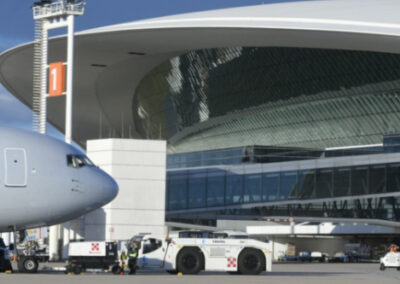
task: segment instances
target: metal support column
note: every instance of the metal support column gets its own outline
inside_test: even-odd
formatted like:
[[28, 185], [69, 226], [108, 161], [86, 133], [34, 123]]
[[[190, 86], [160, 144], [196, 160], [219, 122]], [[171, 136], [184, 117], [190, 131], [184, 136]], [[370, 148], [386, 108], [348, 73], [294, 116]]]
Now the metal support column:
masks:
[[71, 145], [72, 139], [72, 124], [73, 102], [73, 79], [74, 43], [74, 16], [70, 15], [67, 20], [68, 24], [68, 37], [67, 60], [67, 65], [66, 100], [66, 111], [65, 132], [65, 142]]
[[[47, 108], [47, 85], [48, 43], [48, 30], [68, 27], [67, 66], [66, 99], [65, 142], [71, 144], [72, 142], [72, 121], [73, 89], [73, 70], [74, 48], [74, 16], [80, 16], [84, 14], [85, 3], [80, 1], [54, 0], [56, 1], [44, 1], [36, 2], [33, 8], [33, 16], [36, 22], [37, 28], [35, 32], [36, 45], [37, 45], [36, 51], [40, 50], [40, 52], [35, 52], [34, 61], [34, 107], [36, 104], [36, 112], [34, 109], [34, 129], [39, 130], [41, 134], [46, 134]], [[59, 226], [50, 226], [49, 243], [50, 260], [58, 260], [58, 247], [59, 237], [63, 234], [63, 258], [68, 258], [68, 249], [70, 234], [70, 222], [64, 224], [63, 229]], [[42, 25], [41, 33], [39, 33], [39, 25], [40, 20]], [[37, 93], [40, 88], [40, 100]], [[38, 68], [38, 62], [40, 62], [40, 68]], [[37, 81], [41, 81], [39, 85]]]

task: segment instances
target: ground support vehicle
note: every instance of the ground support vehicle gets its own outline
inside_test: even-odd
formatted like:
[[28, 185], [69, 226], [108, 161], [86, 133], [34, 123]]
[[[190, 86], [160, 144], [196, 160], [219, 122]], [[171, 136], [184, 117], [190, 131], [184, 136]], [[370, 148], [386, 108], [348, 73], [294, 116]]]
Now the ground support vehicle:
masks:
[[66, 267], [66, 273], [70, 273], [79, 274], [87, 269], [100, 269], [107, 270], [112, 269], [113, 273], [117, 274], [121, 273], [120, 272], [118, 253], [118, 244], [114, 242], [78, 242], [74, 243], [70, 243], [68, 252], [69, 254], [68, 263]]
[[326, 254], [321, 252], [315, 251], [313, 252], [311, 252], [311, 261], [315, 261], [324, 262], [328, 259], [329, 256]]
[[297, 261], [299, 260], [299, 256], [295, 256], [294, 254], [294, 256], [290, 256], [285, 254], [285, 255], [282, 256], [282, 261]]
[[38, 271], [39, 263], [40, 262], [39, 258], [34, 255], [19, 255], [17, 260], [18, 272], [23, 273], [35, 273]]
[[400, 252], [390, 252], [380, 259], [380, 270], [384, 270], [387, 268], [395, 268], [398, 270], [400, 270]]
[[310, 262], [312, 261], [311, 257], [311, 253], [307, 251], [303, 251], [299, 253], [298, 260], [302, 262]]
[[[139, 269], [149, 269], [151, 270], [162, 269], [172, 274], [180, 272], [184, 274], [196, 274], [203, 270], [208, 271], [225, 271], [234, 274], [258, 274], [264, 271], [271, 271], [272, 258], [269, 244], [260, 241], [249, 239], [221, 239], [207, 238], [203, 239], [199, 238], [172, 238], [170, 239], [160, 238], [150, 235], [141, 236], [139, 252], [139, 256], [137, 264]], [[138, 237], [134, 237], [133, 239], [138, 240]]]
[[2, 239], [0, 237], [0, 272], [11, 271], [12, 271], [11, 260], [10, 252], [9, 251], [5, 245]]
[[348, 262], [348, 256], [343, 252], [339, 252], [335, 253], [332, 257], [330, 257], [328, 261], [331, 262], [337, 263], [341, 263]]

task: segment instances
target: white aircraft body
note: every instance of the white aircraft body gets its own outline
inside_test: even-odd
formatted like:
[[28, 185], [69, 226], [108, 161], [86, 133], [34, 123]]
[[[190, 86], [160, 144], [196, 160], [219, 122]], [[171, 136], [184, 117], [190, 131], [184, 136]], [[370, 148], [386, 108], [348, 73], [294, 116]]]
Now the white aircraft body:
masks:
[[118, 187], [114, 179], [97, 167], [79, 150], [61, 141], [41, 134], [20, 130], [0, 127], [0, 232], [15, 231], [34, 227], [55, 225], [73, 219], [101, 207], [114, 199], [118, 192]]

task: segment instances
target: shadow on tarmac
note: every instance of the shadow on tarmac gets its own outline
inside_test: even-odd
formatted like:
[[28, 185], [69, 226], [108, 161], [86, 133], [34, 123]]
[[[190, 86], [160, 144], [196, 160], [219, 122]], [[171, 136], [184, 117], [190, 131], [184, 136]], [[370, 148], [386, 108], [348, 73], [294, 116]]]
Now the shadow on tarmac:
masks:
[[[291, 271], [280, 271], [278, 272], [264, 272], [259, 275], [232, 275], [232, 277], [242, 277], [240, 276], [249, 277], [258, 277], [262, 276], [275, 277], [283, 277], [281, 276], [290, 277], [313, 277], [330, 276], [351, 275], [358, 274], [355, 272], [313, 272]], [[164, 271], [137, 271], [137, 276], [143, 276], [170, 275]], [[61, 271], [43, 270], [39, 270], [37, 274], [57, 275], [57, 274], [61, 275], [65, 275], [65, 273]], [[229, 276], [229, 274], [225, 272], [201, 272], [197, 275], [222, 276]], [[112, 276], [119, 277], [119, 275], [114, 275], [110, 272], [96, 272], [89, 271], [82, 274], [85, 275], [108, 275]], [[128, 276], [128, 273], [126, 273], [122, 276]], [[196, 276], [195, 274], [190, 276]], [[18, 272], [15, 273], [19, 274]]]

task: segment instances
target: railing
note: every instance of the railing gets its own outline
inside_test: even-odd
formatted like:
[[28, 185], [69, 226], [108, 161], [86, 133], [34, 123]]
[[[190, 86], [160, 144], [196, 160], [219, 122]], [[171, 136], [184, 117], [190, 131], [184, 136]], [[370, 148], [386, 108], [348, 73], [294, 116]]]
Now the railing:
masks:
[[85, 3], [84, 2], [80, 2], [72, 4], [73, 3], [68, 3], [64, 0], [56, 2], [50, 4], [46, 4], [42, 6], [39, 5], [33, 6], [33, 15], [34, 19], [48, 18], [51, 17], [63, 15], [83, 15], [85, 7]]

